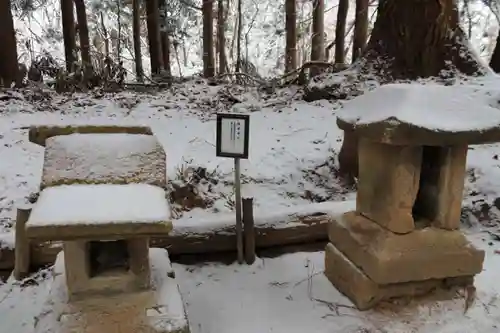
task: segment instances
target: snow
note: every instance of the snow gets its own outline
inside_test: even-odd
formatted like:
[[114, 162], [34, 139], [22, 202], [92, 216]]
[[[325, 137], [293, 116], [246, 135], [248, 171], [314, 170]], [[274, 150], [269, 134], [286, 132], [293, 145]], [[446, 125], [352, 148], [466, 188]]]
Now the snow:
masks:
[[[254, 212], [254, 225], [277, 229], [295, 226], [303, 226], [305, 225], [296, 219], [300, 217], [322, 214], [334, 217], [355, 209], [356, 205], [355, 200], [326, 202], [310, 204], [305, 204], [284, 208], [271, 212], [267, 210], [262, 210]], [[173, 220], [174, 227], [171, 234], [207, 233], [211, 231], [235, 227], [235, 213], [205, 214], [207, 213], [198, 216], [188, 216]]]
[[387, 121], [395, 124], [404, 123], [432, 130], [453, 132], [482, 131], [500, 126], [500, 110], [484, 102], [493, 95], [500, 97], [500, 89], [481, 88], [476, 85], [468, 85], [446, 86], [435, 84], [388, 84], [379, 87], [347, 102], [338, 114], [339, 120], [356, 125], [365, 125]]
[[174, 264], [187, 307], [192, 333], [220, 333], [287, 332], [291, 333], [308, 332], [318, 333], [333, 332], [373, 332], [396, 333], [404, 332], [425, 333], [443, 332], [450, 333], [466, 332], [471, 333], [489, 333], [498, 332], [500, 316], [500, 300], [498, 296], [500, 289], [497, 283], [500, 266], [500, 255], [494, 253], [499, 247], [497, 242], [494, 246], [488, 246], [485, 240], [488, 236], [480, 234], [470, 238], [475, 245], [486, 250], [485, 270], [476, 278], [477, 300], [464, 315], [464, 298], [460, 295], [449, 301], [415, 301], [406, 306], [385, 304], [374, 310], [363, 312], [352, 309], [352, 304], [331, 285], [322, 273], [324, 266], [323, 252], [291, 254], [272, 259], [261, 259], [251, 266], [209, 264], [199, 267], [194, 267]]
[[146, 184], [137, 184], [115, 185], [107, 184], [89, 185], [72, 184], [74, 185], [64, 185], [46, 188], [41, 192], [38, 200], [33, 208], [26, 227], [34, 226], [38, 227], [43, 226], [87, 224], [132, 223], [149, 223], [169, 221], [171, 217], [169, 206], [162, 188]]
[[106, 134], [78, 134], [62, 135], [51, 137], [46, 140], [44, 165], [42, 180], [44, 186], [58, 185], [62, 183], [83, 182], [87, 183], [124, 182], [146, 182], [165, 186], [165, 152], [155, 137], [150, 135], [117, 133], [108, 133]]

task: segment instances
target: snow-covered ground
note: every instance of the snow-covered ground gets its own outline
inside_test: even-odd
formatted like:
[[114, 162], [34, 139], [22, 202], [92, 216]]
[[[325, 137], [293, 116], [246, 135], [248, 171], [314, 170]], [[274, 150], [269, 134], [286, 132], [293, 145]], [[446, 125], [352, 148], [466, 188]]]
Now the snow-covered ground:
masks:
[[[277, 208], [291, 207], [315, 202], [353, 199], [354, 194], [343, 187], [335, 176], [336, 154], [340, 146], [342, 133], [335, 124], [339, 103], [320, 101], [310, 104], [294, 99], [295, 91], [286, 89], [269, 96], [250, 88], [211, 87], [188, 83], [156, 95], [140, 95], [130, 92], [104, 96], [76, 95], [72, 97], [27, 92], [0, 95], [0, 209], [2, 246], [13, 246], [12, 226], [16, 202], [36, 191], [40, 181], [44, 149], [28, 141], [27, 127], [34, 124], [93, 123], [137, 123], [150, 125], [167, 152], [168, 178], [178, 181], [188, 166], [205, 168], [215, 182], [212, 190], [203, 194], [212, 198], [211, 207], [184, 212], [182, 217], [203, 217], [232, 210], [232, 160], [215, 157], [215, 113], [222, 111], [251, 112], [251, 129], [250, 158], [242, 162], [244, 196], [254, 196], [257, 213], [276, 212]], [[388, 304], [372, 311], [361, 313], [352, 308], [350, 304], [323, 276], [323, 252], [295, 253], [272, 259], [260, 259], [252, 266], [210, 264], [197, 266], [174, 265], [187, 308], [193, 333], [300, 332], [498, 332], [500, 321], [498, 287], [495, 282], [500, 271], [499, 244], [489, 233], [495, 233], [500, 193], [500, 144], [470, 147], [464, 206], [464, 228], [472, 242], [487, 252], [484, 270], [477, 278], [477, 301], [464, 315], [464, 297], [460, 293], [455, 300], [443, 302], [431, 301], [400, 307]], [[0, 320], [6, 332], [33, 333], [33, 324], [50, 287], [50, 272], [43, 271], [21, 282], [8, 281], [0, 286]], [[498, 107], [500, 96], [497, 77], [489, 77], [478, 82], [491, 88], [483, 99], [478, 95], [478, 102]], [[229, 94], [243, 101], [231, 108], [226, 100]]]

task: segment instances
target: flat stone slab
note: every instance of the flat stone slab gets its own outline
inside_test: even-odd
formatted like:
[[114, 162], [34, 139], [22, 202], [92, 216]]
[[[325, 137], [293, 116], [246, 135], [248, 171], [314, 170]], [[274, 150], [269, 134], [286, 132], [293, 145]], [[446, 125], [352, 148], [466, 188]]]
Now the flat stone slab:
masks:
[[184, 305], [177, 282], [171, 273], [171, 268], [167, 250], [152, 248], [150, 252], [151, 280], [152, 291], [123, 294], [103, 297], [91, 297], [75, 302], [69, 302], [65, 283], [64, 268], [64, 253], [59, 254], [54, 267], [54, 279], [51, 287], [51, 291], [42, 309], [35, 326], [35, 333], [167, 333], [189, 333], [189, 326]]
[[26, 225], [27, 238], [56, 241], [61, 240], [88, 239], [120, 239], [129, 236], [137, 237], [151, 235], [166, 234], [172, 230], [171, 215], [168, 201], [165, 197], [165, 192], [161, 187], [145, 184], [133, 184], [119, 185], [109, 184], [87, 185], [74, 184], [51, 187], [42, 190], [37, 202], [34, 206]]
[[29, 130], [29, 141], [38, 145], [45, 146], [47, 139], [51, 137], [78, 133], [82, 134], [101, 133], [119, 133], [138, 134], [153, 135], [151, 128], [147, 126], [141, 126], [107, 125], [102, 125], [68, 125], [64, 126], [56, 125], [51, 125], [31, 126]]
[[360, 310], [367, 310], [373, 307], [382, 301], [405, 297], [411, 297], [425, 295], [439, 288], [448, 289], [458, 286], [465, 286], [473, 284], [473, 277], [466, 276], [443, 279], [431, 279], [423, 281], [408, 282], [382, 285], [376, 283], [372, 280], [340, 251], [334, 245], [330, 243], [326, 245], [325, 254], [325, 275], [334, 286], [343, 294]]
[[353, 131], [360, 136], [382, 143], [400, 145], [420, 145], [439, 146], [476, 144], [496, 142], [500, 141], [500, 110], [489, 105], [497, 102], [491, 96], [498, 96], [499, 92], [477, 86], [467, 85], [446, 86], [435, 84], [386, 84], [345, 103], [344, 108], [338, 112], [337, 125], [345, 131]]
[[479, 250], [472, 246], [461, 232], [457, 230], [453, 231], [430, 227], [416, 230], [410, 233], [402, 235], [395, 234], [364, 217], [354, 212], [349, 212], [339, 217], [331, 220], [329, 226], [329, 236], [330, 242], [377, 284], [387, 284], [465, 276], [473, 276], [481, 272], [484, 259], [484, 251]]
[[99, 184], [110, 183], [114, 184], [145, 183], [166, 188], [166, 155], [164, 149], [155, 137], [151, 135], [115, 133], [108, 134], [74, 134], [54, 136], [47, 139], [45, 143], [45, 151], [41, 185], [42, 189], [50, 186], [79, 183], [88, 184]]

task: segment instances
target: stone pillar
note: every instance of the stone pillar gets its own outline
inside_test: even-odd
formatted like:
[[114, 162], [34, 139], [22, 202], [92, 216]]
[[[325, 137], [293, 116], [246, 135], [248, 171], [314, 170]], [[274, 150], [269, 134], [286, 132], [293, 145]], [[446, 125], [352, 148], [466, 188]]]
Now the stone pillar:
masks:
[[357, 199], [357, 212], [394, 233], [403, 234], [413, 231], [415, 227], [412, 212], [413, 206], [418, 193], [422, 152], [422, 147], [416, 146], [396, 146], [373, 142], [361, 138], [359, 142], [359, 173]]

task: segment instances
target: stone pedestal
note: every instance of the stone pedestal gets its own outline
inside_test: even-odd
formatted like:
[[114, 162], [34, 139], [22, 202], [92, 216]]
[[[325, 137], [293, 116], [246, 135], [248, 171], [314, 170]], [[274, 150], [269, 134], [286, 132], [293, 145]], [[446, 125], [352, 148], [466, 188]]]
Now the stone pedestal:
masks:
[[329, 231], [330, 243], [326, 246], [325, 263], [325, 273], [329, 280], [361, 310], [367, 309], [381, 301], [396, 297], [421, 295], [441, 286], [465, 285], [473, 283], [473, 276], [481, 272], [485, 253], [471, 246], [463, 234], [458, 231], [449, 231], [433, 227], [428, 227], [402, 235], [394, 233], [355, 212], [350, 212], [330, 222]]
[[131, 293], [118, 293], [106, 295], [97, 295], [70, 301], [66, 285], [65, 252], [59, 253], [54, 268], [54, 278], [52, 282], [50, 293], [37, 318], [34, 328], [34, 333], [110, 333], [114, 332], [127, 333], [189, 333], [189, 324], [183, 302], [166, 250], [153, 248], [149, 250], [148, 269], [151, 273], [148, 290], [144, 290]]

